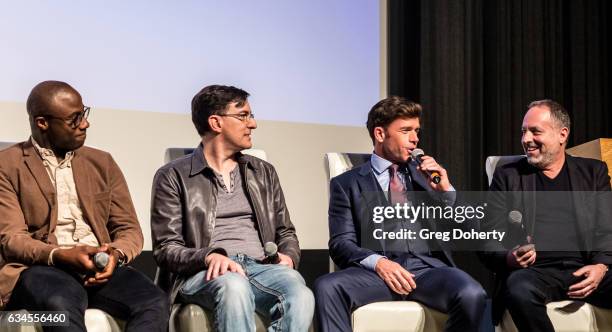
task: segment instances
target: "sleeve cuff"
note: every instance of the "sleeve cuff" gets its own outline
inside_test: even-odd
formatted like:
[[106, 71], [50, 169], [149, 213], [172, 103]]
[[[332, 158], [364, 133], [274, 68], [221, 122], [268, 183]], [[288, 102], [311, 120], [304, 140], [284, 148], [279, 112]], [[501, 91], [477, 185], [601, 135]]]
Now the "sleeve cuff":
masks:
[[54, 266], [53, 256], [55, 252], [56, 251], [61, 248], [53, 248], [49, 254], [47, 264], [50, 266]]
[[377, 263], [380, 258], [385, 258], [387, 257], [377, 254], [372, 254], [359, 262], [361, 266], [371, 271], [375, 271], [375, 268]]

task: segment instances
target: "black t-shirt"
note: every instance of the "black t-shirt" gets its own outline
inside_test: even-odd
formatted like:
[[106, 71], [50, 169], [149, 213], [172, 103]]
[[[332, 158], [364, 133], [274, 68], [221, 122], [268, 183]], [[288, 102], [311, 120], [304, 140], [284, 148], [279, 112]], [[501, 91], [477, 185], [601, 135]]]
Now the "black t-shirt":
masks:
[[555, 263], [562, 261], [576, 261], [582, 264], [583, 258], [580, 252], [581, 244], [573, 202], [567, 162], [564, 164], [560, 172], [554, 179], [549, 178], [540, 171], [536, 174], [536, 214], [534, 232], [534, 240], [537, 254], [536, 265]]

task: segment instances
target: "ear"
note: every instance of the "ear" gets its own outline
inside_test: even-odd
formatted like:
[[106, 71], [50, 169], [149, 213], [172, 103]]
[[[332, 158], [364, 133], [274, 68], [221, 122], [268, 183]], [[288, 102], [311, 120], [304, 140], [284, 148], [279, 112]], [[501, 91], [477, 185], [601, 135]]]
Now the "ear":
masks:
[[48, 130], [49, 126], [48, 120], [41, 116], [37, 116], [39, 117], [34, 118], [34, 124], [39, 130], [44, 132], [44, 131]]
[[375, 142], [380, 143], [382, 143], [386, 137], [385, 129], [382, 127], [375, 127], [373, 130], [374, 134], [374, 138]]
[[220, 116], [212, 115], [210, 117], [209, 115], [208, 122], [209, 126], [213, 132], [218, 133], [220, 133], [222, 128], [222, 119]]
[[562, 127], [559, 133], [559, 139], [560, 145], [568, 144], [567, 143], [568, 138], [569, 136], [569, 129], [566, 127]]

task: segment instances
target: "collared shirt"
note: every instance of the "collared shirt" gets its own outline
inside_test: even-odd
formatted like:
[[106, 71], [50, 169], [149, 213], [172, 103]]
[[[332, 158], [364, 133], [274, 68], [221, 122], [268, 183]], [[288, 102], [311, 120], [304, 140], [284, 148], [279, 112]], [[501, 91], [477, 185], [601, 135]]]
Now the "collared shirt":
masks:
[[80, 204], [72, 171], [71, 162], [74, 156], [74, 151], [67, 152], [65, 158], [61, 161], [57, 158], [52, 150], [43, 148], [31, 137], [32, 142], [42, 159], [43, 164], [55, 189], [57, 200], [58, 216], [57, 221], [57, 225], [54, 231], [59, 246], [63, 248], [68, 248], [80, 245], [88, 245], [97, 247], [100, 245], [98, 240], [89, 225], [85, 222]]
[[[378, 183], [385, 193], [385, 195], [388, 199], [388, 194], [390, 179], [390, 175], [389, 168], [393, 163], [379, 156], [372, 152], [371, 157], [371, 164], [376, 178]], [[397, 175], [401, 183], [406, 187], [406, 176], [410, 177], [410, 175], [403, 172], [397, 172]], [[411, 180], [410, 178], [407, 180]]]

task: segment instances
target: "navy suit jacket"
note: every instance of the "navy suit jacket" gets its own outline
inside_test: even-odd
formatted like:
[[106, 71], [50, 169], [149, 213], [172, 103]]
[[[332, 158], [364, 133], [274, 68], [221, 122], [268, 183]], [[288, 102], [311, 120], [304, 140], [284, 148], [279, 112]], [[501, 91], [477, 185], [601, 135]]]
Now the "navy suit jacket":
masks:
[[[363, 232], [371, 236], [374, 226], [372, 220], [372, 207], [377, 206], [385, 206], [389, 204], [373, 172], [371, 161], [367, 162], [331, 179], [330, 185], [329, 224], [330, 238], [329, 243], [330, 255], [335, 264], [343, 269], [352, 266], [359, 266], [360, 261], [373, 254], [385, 255], [384, 251], [364, 247], [361, 240]], [[439, 194], [431, 189], [422, 175], [416, 168], [416, 162], [410, 162], [408, 166], [412, 175], [412, 185], [415, 191], [429, 191], [432, 197]], [[446, 243], [431, 240], [429, 244], [433, 256], [451, 266], [455, 266]], [[435, 224], [430, 227], [435, 229]], [[427, 257], [423, 257], [426, 262]]]

